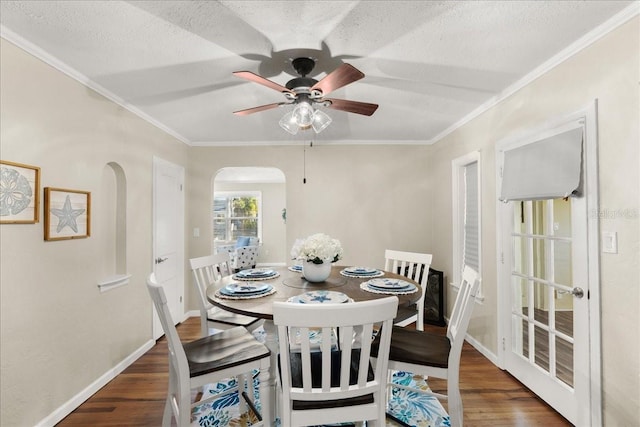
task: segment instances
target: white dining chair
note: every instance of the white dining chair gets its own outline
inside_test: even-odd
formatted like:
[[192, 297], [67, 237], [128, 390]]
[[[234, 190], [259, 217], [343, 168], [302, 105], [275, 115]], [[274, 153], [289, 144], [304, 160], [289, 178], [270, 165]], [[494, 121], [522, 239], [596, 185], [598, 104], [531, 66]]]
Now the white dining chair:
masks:
[[[448, 399], [448, 409], [452, 427], [463, 427], [463, 408], [459, 385], [459, 370], [461, 353], [479, 285], [478, 273], [470, 267], [465, 267], [462, 274], [462, 279], [456, 300], [449, 321], [446, 336], [394, 326], [392, 333], [388, 364], [390, 377], [393, 371], [405, 371], [413, 374], [443, 379], [447, 380], [447, 394], [436, 393], [389, 382], [389, 387], [408, 389], [413, 392], [429, 394], [444, 399]], [[374, 355], [377, 348], [377, 339], [374, 343]]]
[[231, 269], [229, 255], [226, 251], [217, 254], [194, 258], [189, 260], [194, 279], [194, 284], [197, 290], [199, 310], [200, 310], [201, 328], [202, 336], [209, 336], [209, 328], [221, 330], [232, 328], [238, 326], [242, 326], [251, 332], [263, 325], [264, 320], [256, 317], [252, 317], [234, 313], [215, 306], [209, 302], [206, 296], [206, 291], [208, 286], [222, 278], [231, 274]]
[[[337, 304], [304, 304], [289, 302], [273, 302], [273, 320], [277, 329], [279, 344], [279, 363], [282, 394], [280, 419], [284, 427], [367, 421], [368, 425], [385, 426], [387, 362], [386, 352], [388, 348], [392, 323], [397, 311], [398, 299], [394, 296], [369, 301]], [[312, 328], [321, 328], [322, 337], [332, 337], [332, 330], [337, 331], [339, 349], [333, 348], [331, 339], [324, 339], [319, 346], [313, 346], [310, 340]], [[372, 366], [370, 362], [370, 353], [375, 324], [381, 324], [377, 363]], [[301, 344], [293, 348], [289, 345], [293, 333]]]
[[[233, 392], [238, 392], [241, 403], [245, 399], [249, 402], [240, 405], [241, 412], [251, 409], [260, 422], [254, 425], [269, 426], [269, 422], [264, 422], [260, 420], [271, 420], [270, 407], [270, 398], [267, 386], [269, 380], [270, 350], [243, 327], [236, 327], [183, 344], [180, 339], [171, 316], [163, 288], [156, 283], [155, 275], [151, 274], [147, 280], [147, 287], [156, 309], [167, 339], [169, 354], [169, 387], [163, 415], [163, 426], [167, 427], [171, 425], [172, 416], [179, 427], [186, 427], [190, 425], [191, 409], [212, 400]], [[262, 415], [255, 410], [256, 406], [250, 397], [254, 393], [232, 388], [226, 391], [192, 403], [191, 398], [192, 390], [236, 376], [250, 376], [255, 369], [259, 372], [258, 377], [260, 382], [259, 393], [262, 406]]]
[[417, 302], [407, 307], [403, 307], [399, 308], [397, 317], [393, 323], [398, 326], [406, 326], [415, 322], [417, 330], [423, 330], [424, 326], [424, 301], [428, 278], [428, 274], [432, 259], [432, 255], [423, 253], [407, 252], [387, 249], [385, 252], [385, 266], [383, 270], [399, 274], [417, 282], [421, 285], [421, 294]]

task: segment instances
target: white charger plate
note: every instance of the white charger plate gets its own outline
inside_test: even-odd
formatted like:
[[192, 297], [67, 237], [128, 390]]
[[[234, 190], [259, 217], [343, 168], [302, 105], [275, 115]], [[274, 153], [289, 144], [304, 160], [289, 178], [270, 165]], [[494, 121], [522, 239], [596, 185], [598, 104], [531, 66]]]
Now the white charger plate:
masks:
[[306, 304], [340, 304], [349, 301], [349, 296], [343, 293], [332, 291], [319, 290], [317, 291], [312, 291], [290, 298], [289, 301], [292, 302]]
[[414, 286], [414, 285], [410, 283], [403, 280], [384, 278], [377, 279], [372, 279], [366, 282], [365, 283], [369, 286], [377, 289], [390, 290], [402, 290], [407, 289]]

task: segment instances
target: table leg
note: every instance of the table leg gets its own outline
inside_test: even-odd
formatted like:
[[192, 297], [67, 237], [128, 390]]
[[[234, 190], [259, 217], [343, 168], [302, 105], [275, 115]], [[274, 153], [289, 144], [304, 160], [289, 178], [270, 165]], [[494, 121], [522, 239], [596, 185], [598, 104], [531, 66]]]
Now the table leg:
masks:
[[279, 413], [279, 394], [277, 388], [278, 377], [277, 362], [277, 357], [279, 350], [279, 345], [277, 337], [277, 329], [271, 320], [265, 320], [263, 326], [265, 333], [265, 345], [271, 350], [271, 357], [270, 376], [268, 384], [268, 389], [271, 397], [270, 401], [271, 407], [269, 412], [272, 416], [271, 425], [275, 425], [275, 421], [278, 417]]

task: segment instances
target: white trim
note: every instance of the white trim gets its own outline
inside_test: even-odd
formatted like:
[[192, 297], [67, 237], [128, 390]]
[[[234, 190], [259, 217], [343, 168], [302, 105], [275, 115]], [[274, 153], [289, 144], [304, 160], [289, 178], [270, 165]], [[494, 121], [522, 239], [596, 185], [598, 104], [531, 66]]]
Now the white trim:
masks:
[[496, 366], [500, 367], [498, 363], [498, 356], [487, 348], [474, 338], [467, 333], [465, 340], [473, 347]]
[[573, 43], [543, 63], [500, 93], [479, 106], [470, 113], [428, 141], [427, 144], [431, 145], [441, 140], [456, 130], [495, 106], [518, 91], [580, 52], [592, 44], [616, 29], [640, 13], [640, 2], [634, 2], [620, 12]]
[[129, 284], [129, 280], [133, 275], [128, 273], [126, 274], [122, 274], [109, 277], [97, 283], [101, 293], [102, 292], [106, 292], [121, 286]]
[[198, 310], [191, 310], [185, 313], [183, 321], [187, 320], [188, 318], [195, 317], [200, 317], [200, 311]]
[[[327, 144], [354, 145], [383, 145], [387, 144], [410, 145], [430, 145], [437, 142], [524, 87], [603, 37], [640, 13], [640, 3], [635, 2], [567, 47], [497, 95], [487, 101], [455, 123], [429, 140], [420, 140], [382, 141], [378, 142], [346, 140], [326, 142]], [[97, 92], [186, 144], [192, 146], [203, 146], [220, 147], [231, 146], [298, 145], [306, 140], [272, 141], [229, 141], [223, 142], [201, 141], [190, 141], [185, 137], [177, 133], [106, 89], [71, 67], [2, 25], [0, 25], [0, 35], [24, 50]]]
[[[497, 355], [484, 346], [478, 341], [473, 337], [467, 333], [465, 336], [465, 341], [466, 341], [486, 358], [495, 365], [500, 368], [498, 364], [498, 359]], [[445, 317], [445, 321], [448, 326], [450, 318]]]
[[[478, 205], [478, 274], [481, 279], [482, 275], [482, 188], [481, 152], [476, 150], [452, 160], [451, 164], [452, 176], [452, 204], [453, 252], [453, 276], [452, 283], [456, 288], [460, 282], [462, 267], [462, 249], [461, 245], [463, 233], [463, 227], [460, 223], [460, 217], [459, 213], [461, 208], [460, 191], [461, 186], [460, 175], [463, 168], [472, 163], [477, 163], [477, 183]], [[482, 283], [478, 289], [477, 300], [483, 301]]]
[[599, 217], [589, 214], [589, 212], [596, 212], [599, 206], [598, 165], [598, 149], [597, 138], [598, 132], [597, 113], [598, 103], [595, 99], [592, 104], [584, 110], [585, 122], [585, 145], [584, 149], [586, 174], [585, 183], [585, 195], [587, 203], [587, 219], [588, 269], [589, 291], [588, 300], [589, 304], [590, 336], [591, 418], [591, 426], [595, 427], [602, 425], [602, 406], [601, 329], [600, 260]]
[[197, 141], [189, 143], [190, 146], [199, 147], [227, 147], [250, 146], [297, 146], [307, 144], [313, 139], [314, 146], [328, 145], [405, 145], [410, 146], [429, 145], [433, 142], [426, 140], [386, 140], [382, 141], [370, 140], [318, 140], [313, 134], [308, 137], [295, 140], [269, 141], [270, 140], [257, 141]]
[[[351, 140], [313, 141], [318, 144], [339, 145], [429, 145], [436, 143], [467, 123], [493, 107], [513, 94], [619, 27], [640, 13], [640, 2], [634, 2], [617, 14], [597, 27], [545, 62], [516, 82], [429, 140], [399, 140], [377, 141]], [[302, 144], [309, 139], [273, 141], [190, 141], [184, 136], [165, 126], [152, 117], [133, 106], [71, 67], [15, 33], [4, 26], [0, 24], [0, 36], [14, 44], [41, 60], [138, 116], [189, 146], [209, 147], [298, 145]]]
[[92, 80], [72, 67], [20, 36], [3, 25], [0, 25], [0, 36], [56, 69], [115, 103], [126, 109], [156, 127], [186, 144], [189, 145], [188, 139], [126, 101]]
[[[496, 195], [501, 193], [501, 174], [500, 167], [505, 148], [519, 144], [523, 140], [535, 140], [537, 135], [552, 132], [556, 129], [571, 126], [571, 122], [582, 122], [585, 130], [584, 139], [584, 196], [586, 197], [587, 209], [585, 213], [587, 220], [587, 264], [588, 272], [589, 338], [590, 404], [591, 408], [590, 419], [590, 426], [594, 427], [602, 425], [602, 382], [601, 349], [600, 260], [599, 222], [596, 215], [589, 215], [589, 212], [596, 212], [599, 205], [598, 172], [598, 157], [597, 98], [586, 106], [559, 119], [554, 118], [545, 122], [535, 129], [527, 129], [526, 134], [509, 137], [497, 143], [495, 147], [496, 163]], [[496, 198], [496, 248], [498, 295], [498, 320], [497, 324], [498, 334], [498, 366], [504, 369], [506, 351], [504, 347], [504, 342], [509, 326], [507, 316], [503, 316], [502, 310], [510, 306], [508, 292], [501, 292], [501, 288], [504, 284], [503, 271], [503, 253], [509, 246], [509, 236], [502, 232], [504, 219], [503, 214], [503, 203]]]
[[89, 398], [121, 373], [155, 345], [155, 340], [149, 340], [119, 363], [77, 394], [36, 424], [35, 427], [45, 427], [54, 426], [72, 412]]
[[[257, 199], [258, 208], [257, 227], [257, 238], [262, 246], [262, 225], [263, 217], [262, 194], [262, 190], [225, 190], [215, 191], [215, 177], [214, 175], [214, 182], [212, 198], [212, 202], [210, 206], [211, 212], [211, 224], [214, 224], [215, 220], [215, 210], [214, 212], [215, 198], [218, 196], [226, 197], [227, 199], [230, 197], [252, 197]], [[212, 230], [212, 252], [215, 253], [216, 242], [215, 239], [215, 230]], [[226, 244], [235, 244], [233, 240]], [[231, 217], [227, 217], [226, 220], [229, 221]]]

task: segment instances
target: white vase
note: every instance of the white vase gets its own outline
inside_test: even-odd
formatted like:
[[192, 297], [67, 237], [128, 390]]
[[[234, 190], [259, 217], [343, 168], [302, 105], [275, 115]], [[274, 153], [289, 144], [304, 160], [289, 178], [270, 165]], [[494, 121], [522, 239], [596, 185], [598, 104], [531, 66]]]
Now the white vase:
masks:
[[304, 261], [302, 267], [302, 274], [307, 281], [312, 282], [323, 282], [330, 276], [331, 272], [331, 263], [325, 262], [319, 264], [315, 264], [312, 262]]

